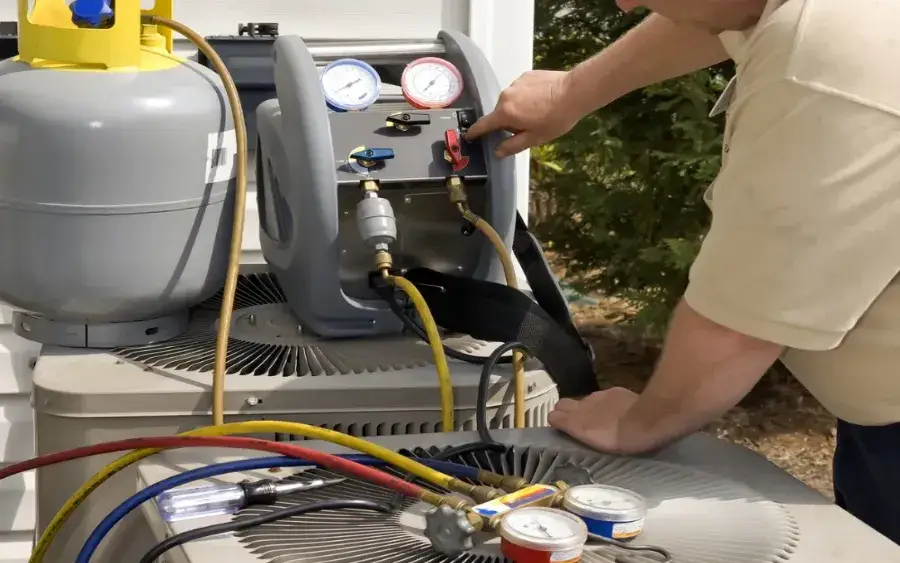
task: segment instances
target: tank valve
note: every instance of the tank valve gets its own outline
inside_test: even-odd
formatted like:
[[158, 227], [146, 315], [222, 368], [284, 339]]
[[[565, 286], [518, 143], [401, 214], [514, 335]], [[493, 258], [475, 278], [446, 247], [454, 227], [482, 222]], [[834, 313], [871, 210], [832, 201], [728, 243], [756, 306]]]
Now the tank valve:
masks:
[[142, 24], [140, 40], [142, 46], [151, 49], [162, 52], [166, 52], [166, 38], [161, 34], [160, 34], [157, 26], [149, 24]]
[[68, 5], [72, 15], [71, 21], [80, 28], [106, 29], [112, 26], [114, 22], [114, 11], [110, 4], [110, 0], [74, 0]]

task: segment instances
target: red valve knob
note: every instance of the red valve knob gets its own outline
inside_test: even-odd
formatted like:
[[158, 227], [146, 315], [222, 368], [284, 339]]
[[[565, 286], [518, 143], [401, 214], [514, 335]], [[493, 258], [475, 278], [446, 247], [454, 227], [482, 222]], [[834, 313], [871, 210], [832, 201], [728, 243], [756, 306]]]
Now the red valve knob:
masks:
[[467, 167], [470, 161], [469, 157], [463, 154], [459, 132], [455, 129], [448, 129], [445, 133], [445, 157], [451, 164], [454, 172], [459, 172]]

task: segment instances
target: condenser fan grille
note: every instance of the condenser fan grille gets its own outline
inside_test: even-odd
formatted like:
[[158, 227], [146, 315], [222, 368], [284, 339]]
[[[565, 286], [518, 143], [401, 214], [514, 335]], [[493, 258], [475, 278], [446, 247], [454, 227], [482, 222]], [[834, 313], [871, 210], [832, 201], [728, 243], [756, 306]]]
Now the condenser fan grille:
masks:
[[[645, 495], [650, 508], [644, 533], [636, 542], [661, 546], [671, 551], [676, 562], [686, 563], [787, 563], [799, 541], [799, 531], [786, 509], [742, 484], [689, 468], [648, 460], [619, 458], [591, 453], [572, 453], [543, 448], [513, 448], [504, 454], [468, 454], [450, 460], [500, 473], [520, 475], [534, 482], [552, 482], [556, 466], [574, 464], [589, 469], [595, 482], [628, 488]], [[423, 534], [427, 504], [409, 501], [391, 516], [363, 511], [331, 511], [291, 518], [238, 533], [240, 543], [262, 561], [277, 563], [503, 563], [497, 538], [483, 533], [475, 538], [475, 550], [452, 559], [436, 554]], [[235, 518], [252, 517], [314, 500], [343, 499], [392, 500], [393, 492], [349, 479], [339, 485], [286, 498], [275, 505], [244, 510]], [[658, 563], [659, 556], [626, 553], [609, 546], [590, 544], [582, 560], [588, 563], [615, 563], [627, 554], [634, 563]], [[438, 454], [439, 448], [402, 453], [428, 457]], [[335, 476], [328, 471], [311, 469], [302, 476]]]
[[[429, 348], [412, 337], [404, 337], [328, 340], [304, 334], [288, 309], [285, 296], [274, 276], [268, 273], [239, 275], [226, 364], [226, 374], [293, 377], [300, 376], [327, 376], [384, 372], [427, 366], [434, 362]], [[190, 328], [183, 335], [164, 342], [116, 349], [111, 352], [125, 359], [160, 369], [199, 372], [212, 372], [214, 363], [217, 324], [222, 295], [222, 291], [194, 309]], [[477, 353], [488, 344], [466, 337], [447, 339], [447, 344], [469, 353]]]

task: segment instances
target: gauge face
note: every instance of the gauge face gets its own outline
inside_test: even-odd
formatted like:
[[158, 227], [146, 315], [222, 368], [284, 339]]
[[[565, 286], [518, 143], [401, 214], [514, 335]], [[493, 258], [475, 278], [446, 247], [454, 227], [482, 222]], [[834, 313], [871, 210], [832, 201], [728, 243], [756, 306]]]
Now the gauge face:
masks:
[[605, 511], [627, 511], [639, 508], [641, 503], [639, 499], [625, 491], [616, 490], [603, 487], [587, 485], [573, 488], [570, 492], [571, 498], [581, 504]]
[[421, 109], [438, 109], [447, 107], [459, 98], [463, 90], [463, 81], [459, 70], [449, 62], [435, 57], [426, 57], [412, 62], [406, 68], [401, 79], [401, 86], [405, 97], [412, 106]]
[[546, 542], [551, 545], [572, 540], [583, 535], [583, 523], [579, 520], [564, 512], [552, 509], [534, 508], [526, 508], [513, 511], [503, 519], [503, 526], [513, 534], [534, 543]]
[[377, 72], [369, 65], [362, 61], [354, 59], [341, 59], [330, 64], [322, 71], [321, 81], [326, 100], [329, 106], [338, 111], [359, 111], [369, 108], [378, 98], [381, 84]]

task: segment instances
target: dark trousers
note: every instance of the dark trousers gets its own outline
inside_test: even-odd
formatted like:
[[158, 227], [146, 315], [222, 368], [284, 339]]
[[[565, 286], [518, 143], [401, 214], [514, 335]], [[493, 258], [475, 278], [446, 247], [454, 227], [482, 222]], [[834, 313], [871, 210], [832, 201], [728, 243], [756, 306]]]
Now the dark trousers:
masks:
[[900, 545], [900, 423], [877, 427], [858, 426], [839, 420], [837, 428], [837, 445], [834, 460], [834, 487], [837, 504], [896, 543]]

